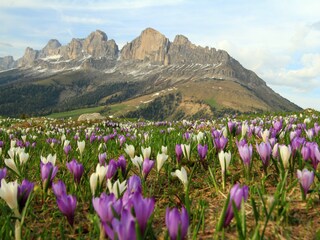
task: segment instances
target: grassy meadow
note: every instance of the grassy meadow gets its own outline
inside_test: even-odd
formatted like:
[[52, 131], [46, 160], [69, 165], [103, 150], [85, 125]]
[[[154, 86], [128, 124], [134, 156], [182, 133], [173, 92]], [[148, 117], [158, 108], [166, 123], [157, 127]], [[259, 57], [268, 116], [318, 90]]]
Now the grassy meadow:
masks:
[[[113, 119], [79, 122], [71, 118], [81, 114], [103, 110], [99, 108], [83, 109], [44, 118], [19, 119], [5, 118], [0, 119], [0, 223], [0, 235], [2, 239], [316, 239], [320, 238], [320, 177], [318, 165], [320, 161], [320, 138], [319, 113], [314, 111], [287, 114], [231, 116], [217, 119], [150, 122], [152, 121]], [[56, 119], [64, 117], [68, 120]]]

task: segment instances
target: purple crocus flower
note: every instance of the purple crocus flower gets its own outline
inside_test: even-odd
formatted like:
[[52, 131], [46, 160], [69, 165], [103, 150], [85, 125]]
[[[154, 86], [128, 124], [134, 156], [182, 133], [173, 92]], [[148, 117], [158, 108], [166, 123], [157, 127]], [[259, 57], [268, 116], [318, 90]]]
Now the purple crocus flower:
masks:
[[282, 121], [277, 121], [279, 120], [275, 121], [273, 124], [273, 128], [277, 131], [275, 132], [280, 132], [280, 131], [282, 128]]
[[249, 192], [249, 190], [248, 186], [245, 185], [241, 188], [240, 184], [238, 183], [231, 188], [230, 193], [230, 198], [226, 213], [225, 219], [224, 222], [224, 227], [227, 227], [230, 223], [234, 215], [232, 204], [232, 202], [233, 200], [238, 210], [240, 209], [242, 200], [247, 201]]
[[188, 131], [183, 134], [184, 139], [189, 140], [190, 138], [190, 133]]
[[122, 155], [120, 156], [119, 157], [117, 163], [117, 167], [121, 169], [123, 175], [125, 173], [126, 169], [126, 160], [124, 156]]
[[292, 138], [291, 144], [292, 154], [293, 158], [294, 158], [296, 151], [300, 149], [301, 146], [305, 143], [305, 139], [304, 138], [296, 137], [293, 140]]
[[316, 142], [310, 142], [312, 143], [307, 143], [307, 145], [310, 149], [310, 156], [312, 165], [314, 169], [317, 169], [317, 167], [320, 161], [320, 153], [318, 145]]
[[304, 191], [305, 195], [306, 195], [308, 191], [314, 180], [314, 172], [306, 169], [301, 170], [303, 171], [297, 170], [297, 176], [302, 187]]
[[56, 197], [57, 198], [62, 196], [63, 195], [67, 194], [66, 187], [63, 181], [61, 180], [60, 179], [57, 183], [53, 183], [52, 185], [52, 189]]
[[155, 161], [151, 160], [149, 160], [148, 158], [144, 160], [142, 164], [142, 174], [144, 178], [145, 180], [153, 167], [155, 163]]
[[93, 133], [90, 137], [90, 143], [94, 142], [97, 138], [97, 136]]
[[214, 145], [218, 152], [222, 150], [224, 150], [224, 147], [225, 149], [227, 142], [228, 144], [228, 139], [223, 136], [216, 138], [214, 138]]
[[115, 217], [112, 221], [111, 227], [107, 224], [103, 224], [106, 233], [109, 238], [113, 240], [113, 239], [124, 240], [130, 239], [131, 240], [136, 240], [135, 224], [135, 220], [130, 211], [131, 210], [124, 209], [121, 215], [121, 219], [119, 220]]
[[[55, 166], [50, 162], [43, 164], [41, 161], [40, 163], [41, 176], [44, 186], [45, 186], [47, 181], [49, 181], [48, 186], [50, 187], [55, 176], [56, 176], [58, 169], [59, 168]], [[51, 175], [50, 179], [48, 179], [50, 175]]]
[[18, 186], [18, 199], [19, 211], [22, 212], [23, 208], [24, 208], [29, 196], [31, 192], [34, 188], [34, 183], [27, 181], [29, 180], [24, 179], [21, 184], [21, 185]]
[[169, 235], [171, 240], [176, 240], [178, 236], [179, 230], [180, 232], [180, 238], [183, 239], [187, 234], [188, 229], [189, 225], [189, 217], [187, 211], [184, 207], [182, 207], [181, 212], [181, 214], [177, 208], [173, 208], [171, 211], [168, 207], [166, 210], [165, 222], [168, 229]]
[[84, 168], [82, 164], [77, 162], [74, 158], [71, 162], [66, 163], [66, 165], [69, 171], [73, 174], [75, 182], [78, 184], [79, 184], [84, 171]]
[[104, 223], [111, 223], [112, 219], [115, 217], [114, 214], [114, 210], [117, 215], [120, 215], [122, 208], [122, 200], [120, 199], [117, 200], [113, 193], [112, 193], [108, 195], [107, 194], [103, 192], [100, 196], [101, 197], [94, 198], [92, 199], [92, 203], [95, 210], [100, 218], [101, 222]]
[[132, 175], [128, 180], [127, 185], [127, 192], [132, 193], [137, 192], [141, 193], [142, 191], [142, 186], [140, 177], [136, 175]]
[[4, 144], [4, 142], [2, 141], [0, 141], [0, 148], [3, 148]]
[[107, 156], [106, 152], [103, 153], [98, 155], [99, 162], [101, 166], [105, 166], [105, 161], [107, 157]]
[[71, 145], [69, 143], [68, 145], [64, 147], [64, 152], [67, 157], [71, 149]]
[[121, 147], [125, 142], [126, 140], [125, 136], [121, 135], [119, 137], [119, 141]]
[[198, 149], [198, 153], [201, 161], [203, 161], [205, 158], [207, 154], [208, 149], [208, 145], [205, 144], [203, 147], [201, 144], [198, 144], [197, 149]]
[[315, 133], [317, 136], [320, 130], [320, 125], [318, 123], [314, 123], [314, 127]]
[[179, 163], [181, 160], [181, 159], [183, 152], [180, 144], [176, 144], [175, 149], [177, 162]]
[[133, 206], [136, 219], [139, 225], [142, 237], [147, 226], [147, 223], [150, 217], [154, 210], [155, 206], [155, 202], [154, 198], [143, 198], [142, 194], [138, 192], [135, 192], [132, 197], [131, 200]]
[[0, 169], [0, 188], [1, 186], [1, 180], [6, 177], [7, 173], [7, 168], [3, 167], [5, 168]]
[[310, 157], [311, 153], [310, 149], [308, 145], [304, 145], [301, 149], [301, 153], [302, 157], [305, 161], [308, 161]]
[[239, 140], [241, 141], [236, 140], [236, 143], [237, 147], [246, 145], [247, 143], [248, 142], [244, 139]]
[[117, 170], [117, 162], [113, 159], [112, 158], [109, 162], [107, 171], [106, 176], [107, 179], [111, 179], [115, 174]]
[[248, 144], [246, 144], [242, 146], [239, 145], [238, 147], [239, 153], [242, 159], [244, 164], [248, 166], [249, 166], [252, 158], [252, 147], [251, 143], [248, 147]]
[[218, 138], [220, 138], [221, 134], [221, 132], [215, 129], [212, 129], [211, 134], [213, 138], [213, 139]]
[[271, 150], [271, 145], [268, 143], [261, 142], [260, 145], [256, 144], [257, 151], [259, 154], [262, 161], [263, 165], [265, 169], [268, 167], [271, 155], [272, 149]]
[[75, 211], [77, 203], [77, 201], [76, 197], [72, 195], [63, 194], [59, 197], [57, 197], [57, 203], [58, 207], [62, 213], [63, 214], [65, 215], [70, 225], [73, 226], [74, 220]]

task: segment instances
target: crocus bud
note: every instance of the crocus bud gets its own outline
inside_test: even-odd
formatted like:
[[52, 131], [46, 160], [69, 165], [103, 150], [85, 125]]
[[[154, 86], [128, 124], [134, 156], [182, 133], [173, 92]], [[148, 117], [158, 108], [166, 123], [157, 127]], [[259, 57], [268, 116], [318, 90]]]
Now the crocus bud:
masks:
[[66, 163], [66, 165], [69, 171], [73, 174], [75, 182], [78, 184], [79, 184], [84, 171], [84, 168], [82, 164], [77, 162], [74, 158], [71, 162]]
[[198, 144], [197, 149], [198, 149], [198, 153], [201, 161], [203, 161], [205, 158], [207, 154], [208, 149], [208, 145], [205, 144], [203, 147], [201, 144]]
[[252, 145], [250, 144], [249, 146], [246, 144], [242, 146], [239, 145], [238, 147], [239, 153], [243, 161], [243, 163], [247, 166], [249, 166], [252, 158]]
[[154, 165], [155, 162], [151, 160], [149, 160], [148, 158], [144, 160], [142, 164], [142, 174], [144, 178], [145, 179], [146, 179], [151, 170]]
[[314, 180], [314, 172], [312, 171], [306, 170], [308, 169], [304, 169], [301, 171], [302, 170], [297, 170], [297, 178], [298, 178], [302, 188], [303, 188], [305, 195], [306, 195], [308, 191]]
[[183, 239], [186, 237], [188, 231], [189, 223], [189, 217], [187, 211], [183, 206], [180, 213], [177, 208], [173, 208], [171, 211], [169, 208], [166, 209], [166, 213], [165, 222], [168, 229], [169, 235], [171, 240], [176, 240], [178, 236], [179, 231], [180, 233], [180, 238]]
[[177, 161], [178, 162], [182, 161], [181, 160], [182, 154], [183, 154], [181, 145], [180, 144], [176, 144], [175, 149]]
[[149, 159], [151, 154], [151, 147], [143, 148], [142, 146], [141, 149], [144, 161], [145, 159]]
[[289, 166], [289, 161], [291, 154], [291, 149], [290, 145], [288, 146], [284, 145], [280, 145], [279, 148], [281, 159], [284, 167], [286, 170]]
[[225, 172], [227, 169], [230, 163], [231, 159], [231, 155], [230, 151], [226, 152], [222, 151], [220, 151], [218, 155], [219, 160], [222, 172]]
[[238, 210], [240, 209], [242, 200], [247, 201], [249, 192], [248, 186], [244, 185], [246, 186], [241, 187], [239, 183], [237, 183], [231, 188], [230, 193], [230, 197], [229, 204], [227, 208], [224, 224], [224, 227], [228, 226], [234, 216], [233, 208], [232, 205], [232, 201], [234, 202]]
[[157, 170], [159, 173], [164, 163], [168, 158], [168, 157], [169, 156], [164, 153], [158, 153], [156, 160], [157, 164]]

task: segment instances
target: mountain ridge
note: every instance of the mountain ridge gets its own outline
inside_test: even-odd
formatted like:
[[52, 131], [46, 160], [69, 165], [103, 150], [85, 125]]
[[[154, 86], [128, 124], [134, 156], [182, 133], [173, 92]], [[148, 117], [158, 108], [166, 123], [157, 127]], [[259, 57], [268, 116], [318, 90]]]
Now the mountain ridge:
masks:
[[[183, 105], [199, 107], [199, 103], [204, 104], [208, 117], [215, 115], [214, 112], [227, 109], [241, 112], [252, 111], [297, 111], [302, 109], [276, 93], [260, 78], [252, 71], [245, 68], [225, 51], [207, 47], [195, 46], [187, 37], [177, 34], [172, 42], [163, 34], [152, 28], [147, 28], [136, 38], [124, 45], [121, 50], [113, 39], [109, 40], [107, 34], [99, 30], [92, 32], [85, 38], [81, 39], [73, 38], [68, 44], [62, 45], [57, 39], [51, 39], [40, 51], [28, 47], [23, 57], [15, 61], [11, 57], [0, 58], [0, 68], [14, 69], [8, 73], [0, 73], [0, 87], [8, 87], [17, 88], [16, 83], [22, 82], [27, 85], [44, 85], [55, 86], [57, 100], [51, 101], [54, 106], [41, 112], [66, 110], [63, 104], [78, 101], [82, 97], [86, 99], [86, 106], [94, 106], [104, 104], [131, 104], [135, 106], [128, 110], [132, 111], [151, 108], [141, 106], [155, 103], [160, 104], [153, 95], [159, 93], [168, 101], [172, 99], [179, 99], [175, 110], [166, 111], [171, 113], [184, 112], [190, 117], [192, 110], [184, 109]], [[140, 85], [140, 89], [131, 90], [135, 94], [130, 94], [130, 90], [122, 89], [116, 92], [108, 89], [105, 93], [101, 91], [109, 86], [124, 86], [134, 83], [132, 87]], [[171, 88], [178, 88], [179, 97], [166, 97]], [[89, 101], [86, 95], [93, 94], [98, 91], [101, 98], [94, 101]], [[135, 102], [134, 99], [139, 99], [144, 96], [149, 96], [149, 101]], [[81, 74], [88, 77], [78, 82], [74, 78], [79, 78]], [[201, 94], [204, 88], [211, 88], [205, 95]], [[193, 86], [193, 91], [189, 91], [186, 86]], [[220, 96], [228, 96], [227, 100]], [[71, 104], [70, 109], [76, 106]]]

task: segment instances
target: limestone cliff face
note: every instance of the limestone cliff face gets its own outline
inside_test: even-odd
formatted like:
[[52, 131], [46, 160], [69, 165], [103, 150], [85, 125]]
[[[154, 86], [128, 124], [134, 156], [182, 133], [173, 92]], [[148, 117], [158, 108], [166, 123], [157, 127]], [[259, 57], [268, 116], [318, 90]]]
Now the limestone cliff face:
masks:
[[217, 51], [215, 48], [202, 47], [192, 44], [185, 36], [181, 35], [177, 35], [174, 40], [169, 49], [168, 53], [170, 60], [170, 64], [189, 64], [193, 63], [204, 64], [214, 64], [225, 63], [231, 58], [226, 51], [220, 50]]
[[188, 39], [188, 38], [182, 35], [177, 35], [172, 43], [171, 41], [159, 32], [151, 28], [148, 28], [142, 32], [140, 36], [124, 46], [121, 52], [121, 60], [139, 60], [155, 62], [165, 65], [174, 64], [189, 64], [193, 63], [204, 64], [211, 64], [226, 63], [230, 57], [227, 52], [213, 48], [205, 48], [192, 44]]
[[25, 53], [23, 57], [18, 60], [18, 66], [21, 67], [29, 67], [33, 65], [34, 61], [38, 58], [39, 54], [39, 51], [37, 50], [35, 50], [29, 47], [27, 47], [25, 51]]
[[61, 43], [57, 40], [55, 39], [51, 39], [43, 49], [41, 50], [40, 57], [44, 57], [52, 55], [56, 55], [59, 54], [59, 48], [61, 47]]
[[139, 37], [135, 39], [130, 43], [126, 44], [121, 51], [121, 60], [141, 60], [155, 62], [164, 64], [167, 60], [167, 54], [170, 42], [169, 39], [159, 32], [151, 28], [148, 28], [143, 31]]

